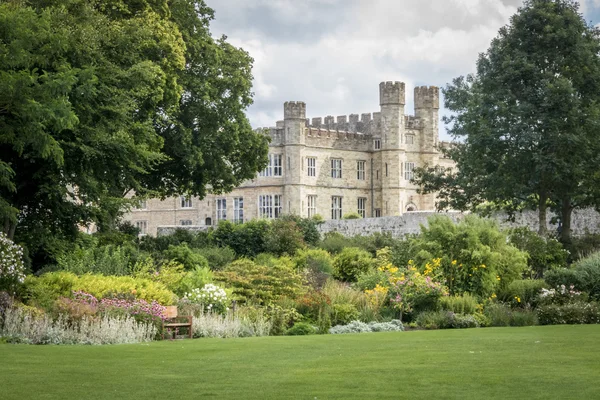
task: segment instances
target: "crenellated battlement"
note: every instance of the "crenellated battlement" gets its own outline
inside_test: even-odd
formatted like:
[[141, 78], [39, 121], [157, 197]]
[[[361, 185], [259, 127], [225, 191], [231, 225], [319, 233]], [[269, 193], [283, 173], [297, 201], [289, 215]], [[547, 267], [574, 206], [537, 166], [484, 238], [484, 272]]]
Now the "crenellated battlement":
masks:
[[393, 82], [389, 81], [387, 82], [381, 82], [379, 87], [380, 93], [380, 105], [405, 105], [405, 86], [404, 82]]
[[439, 109], [439, 88], [435, 86], [421, 86], [419, 87], [415, 87], [414, 92], [414, 98], [415, 110], [427, 108]]
[[299, 101], [289, 101], [284, 103], [284, 120], [293, 119], [306, 119], [306, 103]]
[[404, 125], [406, 129], [418, 130], [422, 128], [422, 124], [420, 119], [418, 117], [411, 115], [405, 115], [404, 120]]
[[335, 117], [330, 115], [325, 117], [315, 117], [311, 119], [307, 119], [306, 126], [313, 128], [318, 128], [326, 130], [355, 133], [368, 134], [375, 134], [377, 127], [380, 122], [380, 115], [379, 111], [374, 113], [368, 113], [358, 114], [342, 115]]

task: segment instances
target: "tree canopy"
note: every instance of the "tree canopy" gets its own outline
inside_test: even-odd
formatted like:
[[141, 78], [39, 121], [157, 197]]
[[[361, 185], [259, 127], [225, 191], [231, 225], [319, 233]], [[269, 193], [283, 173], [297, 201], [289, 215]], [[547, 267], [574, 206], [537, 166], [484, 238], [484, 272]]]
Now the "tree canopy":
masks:
[[453, 114], [445, 120], [455, 143], [444, 152], [456, 162], [456, 169], [442, 170], [430, 166], [417, 170], [415, 181], [421, 185], [424, 192], [440, 191], [438, 206], [464, 210], [474, 208], [484, 202], [491, 202], [512, 213], [520, 207], [538, 207], [540, 220], [540, 233], [546, 233], [546, 211], [549, 207], [559, 215], [562, 226], [561, 237], [567, 241], [570, 236], [570, 218], [574, 208], [597, 204], [593, 181], [598, 178], [600, 150], [600, 39], [599, 30], [587, 24], [578, 10], [578, 4], [569, 0], [528, 0], [511, 19], [509, 25], [502, 28], [488, 50], [479, 57], [475, 74], [457, 78], [443, 90], [446, 106]]
[[139, 195], [167, 196], [177, 194], [204, 196], [209, 186], [213, 192], [227, 191], [254, 175], [265, 165], [268, 146], [267, 136], [253, 131], [244, 112], [251, 103], [251, 58], [246, 52], [229, 44], [225, 37], [213, 39], [208, 28], [214, 12], [200, 0], [11, 0], [0, 3], [0, 215], [5, 233], [26, 244], [30, 252], [51, 253], [61, 240], [72, 238], [80, 226], [93, 221], [101, 226], [111, 221], [126, 201], [123, 197], [132, 191]]

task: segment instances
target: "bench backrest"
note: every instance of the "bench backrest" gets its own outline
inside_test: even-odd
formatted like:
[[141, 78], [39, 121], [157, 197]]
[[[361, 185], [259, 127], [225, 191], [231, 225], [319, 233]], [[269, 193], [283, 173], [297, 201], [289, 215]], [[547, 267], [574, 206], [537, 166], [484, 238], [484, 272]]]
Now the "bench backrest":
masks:
[[177, 306], [166, 306], [165, 315], [165, 316], [167, 319], [176, 318], [178, 315]]

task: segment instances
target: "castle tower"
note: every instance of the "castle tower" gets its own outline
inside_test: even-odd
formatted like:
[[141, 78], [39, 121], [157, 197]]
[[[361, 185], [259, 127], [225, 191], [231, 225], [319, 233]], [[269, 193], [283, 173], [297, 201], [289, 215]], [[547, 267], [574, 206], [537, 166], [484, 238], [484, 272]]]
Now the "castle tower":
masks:
[[283, 212], [291, 214], [300, 215], [302, 211], [301, 207], [303, 195], [300, 186], [302, 169], [303, 155], [305, 144], [306, 114], [306, 104], [302, 102], [289, 101], [284, 103], [284, 133], [282, 158], [283, 168], [283, 182], [284, 186], [283, 201]]
[[[420, 157], [419, 165], [422, 166], [426, 165], [433, 166], [439, 163], [439, 154], [436, 148], [438, 144], [439, 136], [438, 128], [439, 122], [439, 88], [434, 86], [422, 86], [414, 88], [415, 115], [421, 122]], [[434, 194], [419, 195], [421, 209], [434, 209], [435, 198]]]
[[380, 95], [381, 117], [381, 131], [382, 149], [399, 149], [402, 143], [401, 138], [402, 138], [404, 117], [405, 95], [405, 84], [402, 82], [381, 82], [379, 87]]
[[434, 86], [422, 86], [414, 88], [415, 116], [420, 119], [422, 128], [421, 151], [429, 152], [433, 151], [438, 142], [439, 96], [439, 88]]
[[382, 211], [382, 215], [397, 215], [401, 213], [400, 207], [401, 165], [404, 159], [404, 155], [402, 139], [404, 135], [405, 84], [402, 82], [382, 82], [379, 87], [380, 91], [381, 121], [381, 159], [379, 168], [381, 177], [381, 202], [378, 206]]

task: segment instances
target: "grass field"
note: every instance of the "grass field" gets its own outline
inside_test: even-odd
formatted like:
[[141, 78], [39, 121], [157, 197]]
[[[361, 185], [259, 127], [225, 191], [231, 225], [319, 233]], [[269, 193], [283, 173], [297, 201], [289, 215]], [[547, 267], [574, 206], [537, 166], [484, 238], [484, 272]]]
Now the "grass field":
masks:
[[600, 325], [560, 326], [376, 333], [371, 334], [231, 339], [204, 339], [157, 342], [142, 345], [88, 346], [52, 346], [0, 345], [0, 399], [197, 399], [204, 398], [227, 399], [380, 399], [417, 398], [504, 399], [512, 398], [535, 399], [600, 399]]

